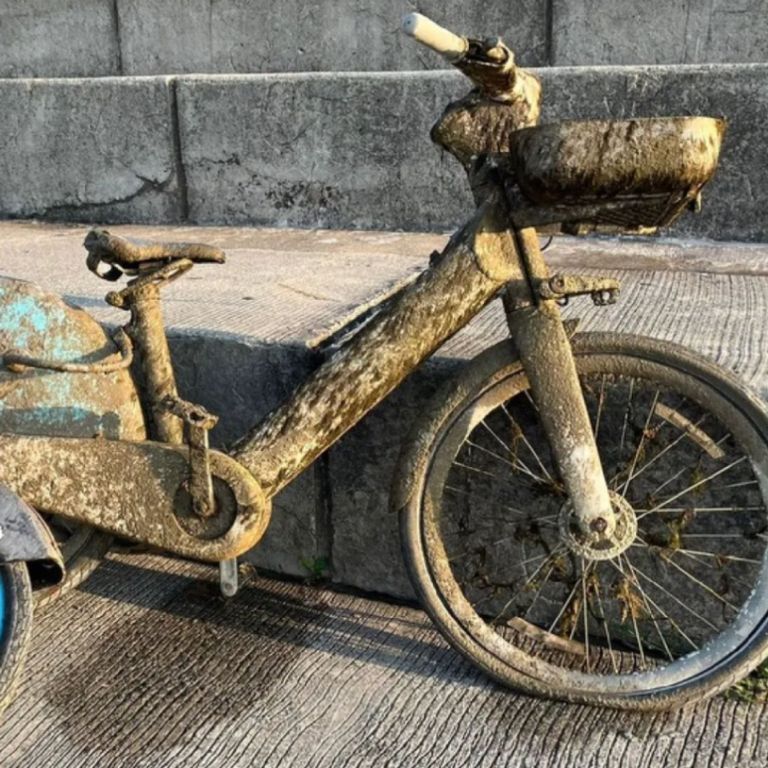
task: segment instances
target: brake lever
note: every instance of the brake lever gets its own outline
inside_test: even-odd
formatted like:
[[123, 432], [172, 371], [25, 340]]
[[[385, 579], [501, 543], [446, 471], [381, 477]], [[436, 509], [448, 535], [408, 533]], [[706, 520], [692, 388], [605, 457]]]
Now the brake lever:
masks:
[[516, 94], [517, 72], [513, 52], [498, 38], [487, 38], [483, 40], [469, 39], [467, 51], [463, 58], [452, 63], [491, 99], [496, 101], [507, 102], [514, 100]]

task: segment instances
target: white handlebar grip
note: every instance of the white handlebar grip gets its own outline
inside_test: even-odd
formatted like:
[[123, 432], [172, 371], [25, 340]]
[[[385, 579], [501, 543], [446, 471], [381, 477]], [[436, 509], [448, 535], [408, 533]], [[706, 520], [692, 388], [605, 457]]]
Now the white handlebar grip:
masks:
[[466, 54], [468, 45], [466, 39], [457, 35], [442, 27], [420, 13], [411, 13], [403, 17], [402, 24], [402, 30], [417, 41], [441, 54], [450, 61], [456, 61]]

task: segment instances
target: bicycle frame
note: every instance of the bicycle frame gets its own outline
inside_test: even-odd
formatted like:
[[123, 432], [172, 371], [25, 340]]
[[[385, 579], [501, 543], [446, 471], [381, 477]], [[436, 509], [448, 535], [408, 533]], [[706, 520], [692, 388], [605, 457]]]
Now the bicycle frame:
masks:
[[437, 264], [426, 271], [414, 285], [408, 288], [393, 306], [376, 317], [302, 385], [291, 399], [236, 445], [234, 456], [258, 478], [267, 496], [276, 494], [399, 384], [448, 338], [458, 331], [503, 288], [510, 330], [537, 398], [561, 475], [576, 510], [581, 510], [587, 527], [597, 516], [612, 517], [604, 480], [601, 486], [602, 473], [566, 334], [555, 302], [537, 300], [531, 288], [533, 282], [547, 277], [535, 230], [511, 231], [507, 204], [499, 193], [482, 206], [471, 223], [450, 242]]

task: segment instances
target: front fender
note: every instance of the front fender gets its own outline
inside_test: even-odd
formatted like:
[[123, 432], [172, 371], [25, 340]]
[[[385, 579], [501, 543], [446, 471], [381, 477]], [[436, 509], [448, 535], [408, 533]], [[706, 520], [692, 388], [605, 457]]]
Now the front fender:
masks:
[[0, 485], [0, 563], [17, 562], [27, 562], [34, 585], [54, 585], [60, 583], [64, 577], [63, 559], [59, 548], [47, 526], [37, 512], [6, 486]]

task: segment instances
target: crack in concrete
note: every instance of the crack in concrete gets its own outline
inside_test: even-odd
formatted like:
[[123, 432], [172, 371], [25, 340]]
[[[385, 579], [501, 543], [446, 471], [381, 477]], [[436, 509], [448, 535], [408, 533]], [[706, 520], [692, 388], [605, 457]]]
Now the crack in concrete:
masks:
[[123, 65], [121, 29], [119, 7], [119, 0], [113, 0], [111, 7], [111, 12], [113, 29], [113, 33], [115, 37], [115, 59], [116, 73], [121, 76], [125, 74]]
[[62, 215], [66, 216], [94, 209], [98, 209], [130, 202], [149, 191], [164, 192], [175, 178], [173, 170], [164, 180], [159, 181], [135, 174], [136, 178], [142, 182], [141, 186], [135, 191], [127, 195], [103, 201], [82, 201], [78, 203], [68, 203], [49, 206], [39, 211], [28, 211], [12, 218], [24, 218], [32, 216], [39, 218], [55, 218]]
[[186, 170], [183, 153], [183, 148], [178, 101], [178, 78], [172, 78], [169, 83], [170, 93], [171, 126], [172, 138], [172, 146], [177, 184], [179, 192], [179, 216], [180, 222], [189, 222], [190, 215], [189, 192]]

